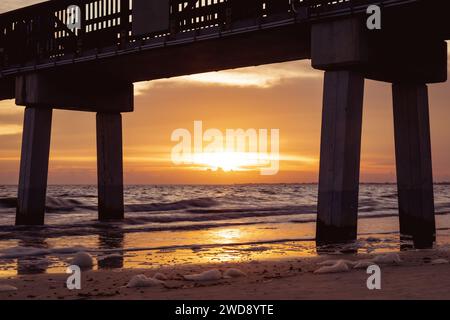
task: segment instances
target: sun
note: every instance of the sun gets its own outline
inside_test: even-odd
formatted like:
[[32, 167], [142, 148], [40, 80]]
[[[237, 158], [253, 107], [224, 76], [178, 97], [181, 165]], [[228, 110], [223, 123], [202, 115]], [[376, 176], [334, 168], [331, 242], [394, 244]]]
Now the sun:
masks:
[[203, 153], [194, 154], [193, 160], [193, 164], [203, 169], [216, 171], [221, 170], [225, 172], [254, 170], [258, 169], [262, 164], [262, 162], [265, 160], [263, 155], [257, 153], [243, 152], [235, 152], [231, 151], [227, 152]]

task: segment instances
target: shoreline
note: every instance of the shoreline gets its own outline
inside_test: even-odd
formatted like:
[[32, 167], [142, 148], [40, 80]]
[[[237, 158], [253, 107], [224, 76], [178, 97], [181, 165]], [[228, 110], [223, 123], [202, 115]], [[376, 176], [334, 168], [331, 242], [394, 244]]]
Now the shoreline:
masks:
[[[439, 249], [403, 251], [398, 254], [402, 261], [398, 264], [380, 264], [382, 274], [381, 281], [382, 285], [381, 290], [368, 290], [366, 284], [368, 276], [365, 269], [351, 269], [347, 272], [320, 274], [314, 273], [325, 260], [349, 259], [353, 261], [371, 258], [375, 255], [361, 254], [325, 255], [316, 257], [290, 258], [273, 260], [230, 263], [211, 263], [161, 267], [157, 269], [116, 269], [82, 272], [82, 290], [68, 290], [65, 284], [68, 274], [46, 274], [17, 276], [0, 279], [0, 285], [8, 285], [16, 287], [18, 291], [0, 292], [0, 299], [39, 299], [48, 300], [71, 299], [138, 299], [161, 300], [254, 300], [344, 299], [450, 299], [450, 263], [432, 265], [432, 261], [439, 259], [450, 260], [450, 251]], [[243, 277], [205, 281], [186, 281], [183, 276], [213, 269], [217, 269], [223, 272], [231, 268], [239, 269], [248, 276]], [[127, 288], [127, 284], [134, 276], [142, 274], [149, 278], [159, 272], [168, 278], [161, 284], [151, 287]]]

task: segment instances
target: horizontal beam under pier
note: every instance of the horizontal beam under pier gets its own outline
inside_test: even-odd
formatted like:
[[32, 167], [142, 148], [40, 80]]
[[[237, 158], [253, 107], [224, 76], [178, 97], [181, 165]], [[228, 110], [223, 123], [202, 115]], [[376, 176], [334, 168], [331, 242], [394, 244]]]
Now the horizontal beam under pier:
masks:
[[132, 83], [120, 81], [111, 76], [109, 77], [105, 75], [100, 76], [92, 73], [93, 71], [80, 68], [79, 72], [70, 74], [63, 72], [57, 71], [46, 73], [36, 73], [21, 75], [16, 78], [15, 85], [15, 96], [17, 105], [33, 106], [48, 105], [52, 105], [54, 109], [111, 113], [132, 112], [134, 107], [134, 92]]

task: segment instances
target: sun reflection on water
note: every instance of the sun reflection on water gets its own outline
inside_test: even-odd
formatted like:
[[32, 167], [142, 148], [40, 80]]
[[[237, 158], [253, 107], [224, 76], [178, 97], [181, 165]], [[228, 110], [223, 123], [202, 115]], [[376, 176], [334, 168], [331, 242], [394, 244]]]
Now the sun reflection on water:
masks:
[[218, 230], [211, 230], [210, 233], [213, 238], [217, 239], [219, 243], [226, 244], [232, 243], [238, 241], [244, 237], [243, 233], [242, 235], [242, 230], [238, 229], [220, 229]]

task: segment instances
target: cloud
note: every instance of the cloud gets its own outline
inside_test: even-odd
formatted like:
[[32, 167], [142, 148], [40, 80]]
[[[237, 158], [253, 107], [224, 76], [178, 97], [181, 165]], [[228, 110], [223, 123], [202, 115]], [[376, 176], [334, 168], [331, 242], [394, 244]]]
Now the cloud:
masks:
[[265, 65], [256, 67], [249, 67], [215, 72], [211, 72], [151, 81], [146, 82], [135, 83], [135, 94], [139, 95], [144, 93], [149, 89], [154, 87], [174, 85], [180, 86], [193, 85], [239, 87], [268, 88], [278, 85], [287, 80], [305, 78], [317, 78], [322, 76], [322, 72], [311, 68], [309, 60], [296, 61], [285, 63]]
[[0, 116], [15, 115], [19, 115], [23, 112], [23, 108], [16, 106], [14, 100], [2, 100], [4, 101], [0, 101]]
[[45, 0], [1, 0], [0, 5], [0, 13], [1, 13], [13, 10], [30, 5], [42, 2], [45, 2]]
[[14, 100], [5, 100], [0, 102], [0, 136], [14, 135], [22, 133], [22, 122], [18, 121], [18, 117], [22, 115], [23, 111], [23, 108], [17, 107], [14, 102]]
[[21, 125], [11, 124], [1, 124], [0, 127], [0, 136], [11, 135], [21, 134], [22, 132], [22, 127]]

